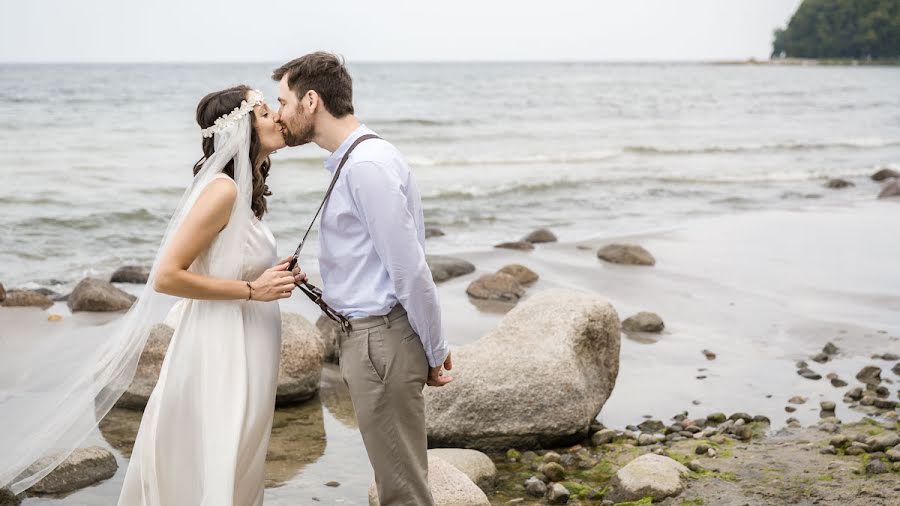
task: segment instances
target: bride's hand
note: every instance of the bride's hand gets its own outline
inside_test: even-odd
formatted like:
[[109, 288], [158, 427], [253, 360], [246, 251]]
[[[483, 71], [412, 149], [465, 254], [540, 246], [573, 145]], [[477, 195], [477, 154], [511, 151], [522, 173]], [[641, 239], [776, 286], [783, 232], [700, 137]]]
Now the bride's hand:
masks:
[[289, 298], [293, 289], [295, 286], [293, 273], [286, 270], [288, 266], [287, 261], [268, 269], [255, 280], [250, 283], [252, 291], [251, 296], [251, 300], [262, 301], [272, 301], [280, 299]]

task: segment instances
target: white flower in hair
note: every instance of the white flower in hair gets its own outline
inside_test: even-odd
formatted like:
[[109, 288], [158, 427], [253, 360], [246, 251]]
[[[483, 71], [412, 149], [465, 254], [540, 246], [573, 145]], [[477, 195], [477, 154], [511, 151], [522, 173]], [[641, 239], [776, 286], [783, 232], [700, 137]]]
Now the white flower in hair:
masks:
[[204, 138], [209, 138], [237, 124], [239, 120], [252, 111], [255, 106], [264, 102], [264, 98], [262, 94], [259, 90], [250, 90], [247, 97], [239, 106], [229, 113], [220, 117], [215, 120], [213, 125], [200, 131]]

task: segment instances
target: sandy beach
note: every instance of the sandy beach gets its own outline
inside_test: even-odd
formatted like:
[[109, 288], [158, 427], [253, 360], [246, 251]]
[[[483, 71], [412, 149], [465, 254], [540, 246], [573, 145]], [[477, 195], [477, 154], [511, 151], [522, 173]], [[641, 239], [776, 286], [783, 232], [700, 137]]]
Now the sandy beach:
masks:
[[[811, 209], [760, 211], [698, 219], [677, 227], [626, 237], [591, 237], [580, 241], [539, 244], [531, 253], [494, 248], [451, 253], [477, 266], [474, 273], [439, 284], [445, 326], [453, 347], [473, 342], [498, 324], [509, 306], [480, 310], [466, 295], [466, 286], [480, 275], [517, 262], [539, 273], [541, 279], [527, 289], [525, 298], [552, 287], [596, 292], [609, 299], [622, 320], [639, 311], [652, 311], [663, 318], [666, 330], [659, 334], [623, 334], [618, 378], [613, 392], [597, 419], [607, 427], [621, 429], [649, 418], [666, 421], [685, 410], [695, 417], [714, 412], [745, 412], [770, 418], [770, 433], [783, 428], [791, 415], [805, 426], [819, 421], [819, 401], [835, 401], [839, 418], [846, 423], [864, 419], [865, 409], [849, 410], [841, 400], [844, 393], [858, 383], [853, 378], [864, 365], [879, 365], [889, 385], [899, 379], [888, 371], [895, 363], [872, 359], [871, 355], [900, 351], [900, 270], [893, 268], [900, 243], [893, 231], [900, 203], [889, 200]], [[326, 504], [366, 504], [365, 494], [371, 475], [346, 392], [334, 365], [326, 365], [319, 396], [299, 406], [278, 410], [269, 454], [267, 504], [307, 504], [315, 498]], [[0, 338], [0, 354], [13, 353], [34, 345], [49, 328], [85, 329], [112, 317], [108, 314], [70, 313], [63, 302], [45, 311], [32, 308], [0, 308], [0, 329], [16, 329]], [[120, 466], [114, 478], [62, 498], [27, 498], [23, 504], [110, 504], [117, 495], [139, 416], [116, 408], [89, 442], [113, 449]], [[654, 267], [621, 266], [600, 261], [595, 253], [602, 245], [619, 242], [639, 243], [657, 258]], [[822, 376], [833, 372], [850, 384], [838, 389], [825, 380], [809, 380], [798, 375], [795, 363], [803, 359]], [[315, 307], [298, 296], [282, 303], [282, 312], [297, 312], [313, 322], [318, 317]], [[825, 365], [809, 361], [829, 341], [838, 347], [840, 353]], [[810, 401], [791, 414], [785, 411], [789, 397], [804, 396]], [[61, 314], [62, 321], [48, 322], [48, 314]], [[138, 295], [141, 286], [120, 285]], [[708, 360], [702, 350], [713, 351], [716, 359]], [[529, 360], [529, 350], [523, 350], [521, 360]], [[324, 486], [334, 480], [341, 486]]]

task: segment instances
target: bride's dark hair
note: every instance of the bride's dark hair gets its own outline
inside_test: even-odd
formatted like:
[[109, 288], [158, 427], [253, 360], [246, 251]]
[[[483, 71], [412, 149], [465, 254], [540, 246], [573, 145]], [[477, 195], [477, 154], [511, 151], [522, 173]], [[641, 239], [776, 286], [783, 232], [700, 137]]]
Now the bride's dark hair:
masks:
[[[252, 89], [245, 84], [211, 93], [202, 98], [197, 107], [196, 120], [202, 130], [211, 126], [218, 118], [227, 114], [239, 107], [242, 101], [246, 99], [247, 93]], [[266, 183], [271, 163], [268, 156], [257, 168], [255, 161], [261, 148], [259, 138], [256, 131], [256, 121], [254, 113], [250, 113], [251, 123], [251, 134], [249, 159], [253, 165], [252, 174], [252, 192], [251, 209], [259, 220], [267, 211], [266, 197], [272, 195]], [[204, 163], [214, 152], [214, 137], [204, 138], [202, 142], [203, 156], [194, 166], [193, 171], [195, 176], [202, 168]], [[234, 178], [234, 164], [233, 160], [224, 165], [223, 172]]]

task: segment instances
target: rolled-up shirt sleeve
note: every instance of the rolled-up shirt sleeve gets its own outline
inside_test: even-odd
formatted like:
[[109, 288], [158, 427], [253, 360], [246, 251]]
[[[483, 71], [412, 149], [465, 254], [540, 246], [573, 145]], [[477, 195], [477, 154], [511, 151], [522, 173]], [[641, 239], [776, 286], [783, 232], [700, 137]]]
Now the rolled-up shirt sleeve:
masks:
[[372, 239], [374, 246], [395, 287], [397, 297], [407, 312], [411, 326], [421, 340], [430, 367], [436, 367], [442, 364], [449, 353], [449, 347], [442, 331], [440, 306], [436, 287], [426, 261], [424, 249], [418, 240], [417, 224], [411, 213], [406, 189], [399, 173], [392, 167], [375, 162], [365, 161], [347, 167], [345, 177], [360, 219], [365, 224]]

